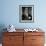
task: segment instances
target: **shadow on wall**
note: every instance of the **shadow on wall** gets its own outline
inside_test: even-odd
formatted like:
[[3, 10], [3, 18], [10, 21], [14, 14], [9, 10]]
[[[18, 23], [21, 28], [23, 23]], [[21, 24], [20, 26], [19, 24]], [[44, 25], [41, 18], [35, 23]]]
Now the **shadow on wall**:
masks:
[[4, 24], [0, 24], [0, 43], [2, 43], [2, 40], [3, 32], [7, 31], [3, 29], [6, 28]]

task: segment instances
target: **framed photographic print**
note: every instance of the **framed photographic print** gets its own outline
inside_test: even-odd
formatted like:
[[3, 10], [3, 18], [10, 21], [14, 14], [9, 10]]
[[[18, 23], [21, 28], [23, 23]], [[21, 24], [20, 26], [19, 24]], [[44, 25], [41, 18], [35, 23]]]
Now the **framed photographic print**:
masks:
[[19, 5], [19, 21], [23, 23], [24, 22], [25, 23], [34, 22], [34, 5]]

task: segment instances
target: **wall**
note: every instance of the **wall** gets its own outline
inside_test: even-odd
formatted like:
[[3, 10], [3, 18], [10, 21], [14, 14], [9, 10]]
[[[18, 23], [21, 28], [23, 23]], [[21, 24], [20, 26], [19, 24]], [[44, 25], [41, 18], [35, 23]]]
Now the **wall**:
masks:
[[[46, 27], [46, 22], [43, 20], [46, 20], [46, 12], [45, 14], [46, 10], [46, 5], [45, 7], [46, 1], [41, 0], [43, 1], [39, 0], [2, 0], [1, 3], [1, 11], [0, 20], [0, 24], [3, 24], [7, 26], [7, 25], [12, 24], [17, 28], [25, 28], [34, 27], [38, 27], [39, 25], [43, 27]], [[19, 20], [19, 5], [34, 5], [34, 23], [20, 23]]]
[[[1, 0], [1, 9], [0, 22], [0, 26], [2, 24], [6, 26], [10, 24], [12, 24], [17, 28], [25, 28], [34, 27], [38, 27], [39, 25], [46, 28], [46, 22], [43, 20], [46, 20], [46, 12], [45, 14], [46, 10], [46, 5], [45, 7], [46, 1], [42, 0], [43, 1], [39, 0]], [[34, 5], [34, 23], [20, 23], [19, 20], [19, 5]]]

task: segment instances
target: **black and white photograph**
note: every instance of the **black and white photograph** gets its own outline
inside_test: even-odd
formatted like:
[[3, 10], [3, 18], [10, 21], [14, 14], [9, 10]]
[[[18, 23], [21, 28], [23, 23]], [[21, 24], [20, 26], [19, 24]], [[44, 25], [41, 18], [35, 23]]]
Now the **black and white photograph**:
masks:
[[32, 5], [20, 5], [19, 9], [20, 15], [19, 13], [20, 17], [19, 18], [20, 22], [33, 22], [34, 20], [34, 6]]

